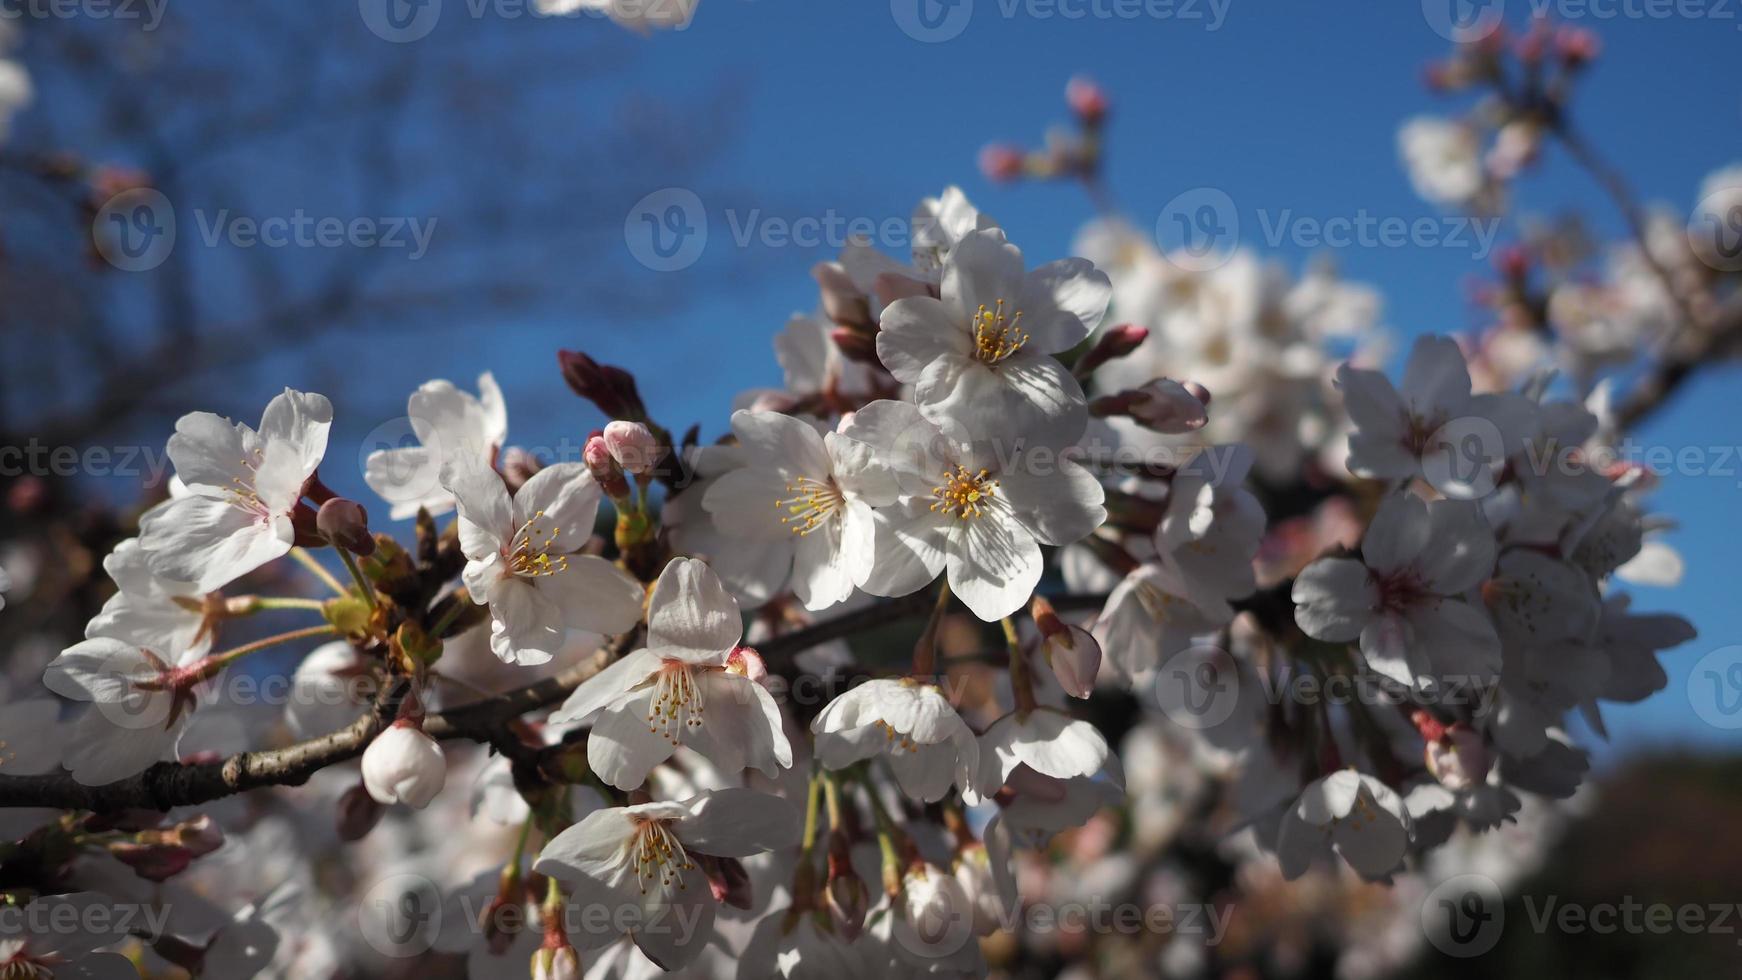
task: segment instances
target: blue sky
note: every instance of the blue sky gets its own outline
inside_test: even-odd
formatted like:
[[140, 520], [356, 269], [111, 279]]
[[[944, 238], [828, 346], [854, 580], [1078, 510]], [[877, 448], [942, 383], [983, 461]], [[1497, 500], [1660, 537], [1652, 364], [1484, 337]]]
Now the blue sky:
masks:
[[[779, 381], [769, 342], [788, 314], [815, 303], [808, 269], [835, 249], [736, 245], [734, 227], [764, 216], [883, 220], [906, 217], [916, 199], [957, 182], [1036, 259], [1061, 256], [1091, 210], [1071, 186], [990, 187], [975, 170], [976, 153], [990, 140], [1038, 141], [1044, 126], [1065, 120], [1061, 88], [1077, 72], [1098, 78], [1115, 100], [1107, 179], [1119, 204], [1145, 227], [1183, 190], [1216, 187], [1233, 200], [1245, 243], [1295, 266], [1320, 250], [1265, 242], [1259, 212], [1317, 218], [1420, 218], [1436, 213], [1414, 197], [1396, 160], [1395, 130], [1410, 114], [1461, 107], [1422, 89], [1421, 67], [1447, 48], [1416, 3], [1263, 3], [1221, 0], [1220, 25], [1209, 2], [1120, 6], [1109, 0], [1065, 1], [1070, 10], [1171, 9], [1172, 16], [1063, 18], [1047, 0], [976, 0], [960, 34], [939, 43], [918, 42], [899, 27], [908, 0], [705, 0], [688, 30], [617, 41], [627, 60], [611, 82], [588, 88], [567, 111], [580, 119], [641, 95], [691, 105], [727, 85], [743, 85], [747, 100], [737, 134], [701, 182], [657, 158], [645, 162], [646, 184], [617, 203], [627, 216], [641, 193], [693, 186], [709, 214], [709, 243], [693, 267], [656, 273], [634, 263], [620, 237], [607, 235], [602, 260], [674, 300], [656, 315], [627, 318], [579, 308], [559, 321], [506, 322], [430, 344], [413, 363], [382, 366], [378, 384], [409, 389], [431, 374], [465, 380], [490, 367], [508, 388], [513, 441], [537, 446], [580, 436], [599, 419], [577, 408], [554, 374], [554, 347], [578, 347], [636, 371], [659, 418], [674, 429], [701, 419], [709, 436], [721, 431], [734, 392]], [[1602, 34], [1604, 53], [1582, 86], [1575, 118], [1644, 198], [1687, 213], [1703, 175], [1742, 157], [1742, 94], [1720, 83], [1742, 49], [1742, 14], [1728, 7], [1696, 19], [1592, 15], [1642, 7], [1568, 2], [1562, 8]], [[1671, 477], [1654, 501], [1686, 525], [1673, 539], [1688, 560], [1687, 583], [1674, 592], [1643, 591], [1635, 606], [1678, 610], [1694, 620], [1702, 637], [1668, 656], [1672, 687], [1651, 702], [1607, 712], [1618, 746], [1665, 740], [1737, 747], [1737, 733], [1708, 726], [1690, 710], [1687, 676], [1702, 654], [1742, 641], [1742, 605], [1734, 601], [1734, 515], [1742, 497], [1742, 462], [1730, 459], [1728, 475]], [[1488, 263], [1466, 247], [1353, 247], [1328, 251], [1346, 277], [1376, 285], [1386, 298], [1386, 321], [1401, 337], [1473, 327], [1464, 288]], [[1736, 445], [1737, 373], [1715, 369], [1640, 435], [1644, 443], [1675, 448]], [[1542, 214], [1575, 205], [1605, 234], [1619, 231], [1619, 219], [1592, 181], [1555, 153], [1522, 186], [1521, 205]], [[538, 30], [597, 34], [611, 26], [587, 18], [539, 23]], [[1507, 20], [1520, 25], [1528, 5], [1512, 0]]]

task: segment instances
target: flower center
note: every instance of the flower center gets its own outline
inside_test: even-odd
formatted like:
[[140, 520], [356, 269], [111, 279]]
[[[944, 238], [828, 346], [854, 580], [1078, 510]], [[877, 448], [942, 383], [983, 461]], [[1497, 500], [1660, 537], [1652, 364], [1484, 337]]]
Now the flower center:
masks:
[[797, 535], [805, 535], [816, 529], [844, 504], [843, 494], [832, 479], [821, 481], [808, 477], [801, 477], [784, 487], [790, 497], [779, 499], [775, 502], [776, 509], [787, 511], [786, 516], [781, 516], [781, 523], [789, 527]]
[[953, 513], [960, 519], [978, 518], [982, 514], [993, 498], [999, 483], [989, 478], [989, 471], [984, 468], [973, 474], [959, 463], [946, 473], [945, 482], [933, 489], [931, 493], [937, 500], [930, 505], [931, 512]]
[[1394, 612], [1404, 612], [1416, 605], [1428, 594], [1425, 584], [1412, 572], [1404, 571], [1378, 577], [1376, 582], [1380, 608]]
[[1139, 581], [1134, 590], [1136, 599], [1155, 624], [1165, 624], [1171, 619], [1174, 607], [1183, 603], [1182, 599], [1164, 591], [1149, 581]]
[[25, 940], [0, 940], [0, 980], [50, 980], [53, 976], [53, 972], [47, 962], [30, 956], [26, 949]]
[[639, 823], [631, 842], [631, 846], [641, 893], [645, 895], [649, 885], [657, 881], [659, 888], [669, 888], [675, 881], [681, 891], [686, 887], [680, 873], [697, 867], [688, 858], [685, 849], [663, 820], [646, 820]]
[[239, 465], [249, 473], [248, 478], [232, 477], [230, 487], [226, 488], [231, 503], [240, 509], [262, 517], [269, 516], [270, 509], [255, 488], [258, 466], [263, 460], [263, 450], [255, 449], [252, 457], [239, 460]]
[[1016, 311], [1007, 321], [1004, 310], [1005, 301], [999, 298], [991, 310], [982, 304], [973, 319], [976, 358], [987, 365], [996, 365], [1017, 353], [1028, 341], [1029, 335], [1020, 328], [1021, 311]]
[[902, 752], [917, 752], [918, 746], [909, 735], [898, 731], [880, 718], [875, 722], [876, 726], [885, 732], [888, 744], [885, 749], [892, 754], [898, 754]]
[[650, 731], [661, 736], [674, 745], [679, 744], [682, 733], [687, 729], [701, 727], [704, 720], [705, 698], [695, 670], [691, 665], [679, 660], [666, 660], [657, 675], [653, 699], [647, 719]]
[[568, 556], [552, 556], [549, 551], [559, 535], [555, 527], [542, 529], [535, 523], [546, 515], [542, 509], [518, 529], [511, 541], [513, 548], [507, 555], [509, 567], [514, 575], [531, 577], [551, 575], [566, 571], [569, 566]]

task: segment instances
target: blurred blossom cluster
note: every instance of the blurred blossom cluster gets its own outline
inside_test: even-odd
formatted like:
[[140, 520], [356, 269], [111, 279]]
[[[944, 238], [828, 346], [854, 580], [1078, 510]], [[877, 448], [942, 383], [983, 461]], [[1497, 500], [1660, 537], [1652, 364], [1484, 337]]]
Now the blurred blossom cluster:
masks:
[[[1574, 717], [1601, 734], [1604, 705], [1646, 700], [1668, 683], [1658, 656], [1694, 637], [1683, 617], [1633, 605], [1628, 584], [1674, 585], [1682, 571], [1650, 494], [1666, 477], [1617, 453], [1629, 427], [1742, 325], [1723, 235], [1742, 199], [1742, 167], [1713, 174], [1690, 221], [1622, 206], [1637, 235], [1601, 246], [1570, 225], [1529, 222], [1473, 297], [1493, 323], [1470, 336], [1414, 338], [1394, 370], [1378, 292], [1317, 263], [1297, 272], [1242, 247], [1209, 264], [1167, 253], [1109, 204], [1098, 172], [1112, 99], [1084, 78], [1066, 92], [1073, 119], [1036, 152], [999, 144], [980, 161], [999, 180], [1081, 182], [1099, 209], [1068, 257], [1037, 254], [954, 186], [919, 202], [912, 251], [892, 256], [857, 241], [813, 270], [818, 300], [773, 333], [783, 386], [744, 392], [733, 415], [680, 430], [642, 397], [633, 370], [562, 350], [550, 374], [609, 417], [576, 461], [545, 461], [509, 442], [515, 395], [494, 380], [431, 380], [406, 396], [412, 441], [366, 458], [367, 502], [337, 496], [320, 473], [351, 454], [330, 437], [348, 398], [286, 389], [246, 421], [195, 410], [175, 424], [169, 494], [120, 527], [32, 538], [0, 556], [8, 617], [80, 562], [98, 595], [76, 643], [39, 624], [10, 651], [1, 726], [0, 977], [650, 976], [976, 976], [1044, 968], [1079, 976], [1292, 975], [1331, 955], [1344, 977], [1383, 976], [1422, 952], [1424, 896], [1462, 873], [1505, 885], [1531, 872], [1586, 792], [1589, 755], [1568, 733]], [[1467, 119], [1409, 121], [1400, 133], [1403, 161], [1422, 196], [1449, 209], [1505, 210], [1549, 143], [1596, 161], [1567, 119], [1576, 79], [1598, 55], [1594, 37], [1541, 24], [1460, 48], [1429, 73], [1435, 89], [1484, 93]], [[28, 100], [28, 82], [0, 59], [0, 118]], [[414, 522], [398, 537], [371, 524], [371, 513]], [[290, 651], [288, 675], [253, 667]]]

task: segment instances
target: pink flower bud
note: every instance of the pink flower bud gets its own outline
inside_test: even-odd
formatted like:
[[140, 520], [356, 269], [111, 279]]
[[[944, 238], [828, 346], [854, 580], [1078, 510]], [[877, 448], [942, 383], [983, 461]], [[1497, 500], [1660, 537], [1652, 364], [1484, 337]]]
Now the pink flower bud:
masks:
[[359, 556], [366, 557], [374, 553], [376, 545], [374, 538], [370, 533], [366, 511], [361, 505], [348, 499], [336, 497], [328, 500], [320, 506], [316, 519], [316, 526], [321, 536], [334, 545]]
[[858, 362], [873, 364], [879, 363], [876, 352], [875, 338], [873, 334], [846, 328], [838, 328], [830, 332], [830, 336], [845, 358]]
[[1044, 637], [1044, 653], [1062, 689], [1073, 698], [1086, 699], [1092, 694], [1102, 658], [1101, 648], [1091, 634], [1077, 626], [1061, 624], [1063, 628]]
[[556, 948], [542, 948], [533, 954], [531, 972], [532, 980], [581, 980], [583, 975], [578, 954], [571, 946], [564, 945]]
[[1600, 53], [1601, 45], [1598, 36], [1593, 32], [1585, 28], [1568, 25], [1563, 25], [1555, 32], [1554, 45], [1557, 54], [1565, 65], [1570, 68], [1580, 68], [1592, 61]]
[[1082, 378], [1109, 361], [1127, 356], [1133, 352], [1147, 339], [1149, 332], [1145, 327], [1129, 324], [1124, 324], [1112, 328], [1102, 333], [1093, 347], [1075, 364], [1074, 371], [1078, 377]]
[[1103, 89], [1091, 79], [1083, 76], [1071, 78], [1066, 87], [1066, 100], [1071, 109], [1086, 123], [1093, 125], [1103, 121], [1108, 111], [1108, 101]]
[[1206, 408], [1210, 400], [1210, 392], [1194, 382], [1179, 383], [1165, 378], [1157, 378], [1140, 387], [1097, 399], [1090, 405], [1091, 413], [1097, 417], [1129, 416], [1148, 429], [1166, 434], [1183, 434], [1202, 428], [1207, 422]]
[[1025, 167], [1025, 154], [1018, 148], [1000, 144], [992, 144], [983, 148], [979, 155], [979, 166], [983, 174], [990, 180], [997, 182], [1012, 182], [1021, 177]]
[[819, 286], [821, 307], [830, 320], [843, 327], [869, 329], [873, 326], [868, 297], [859, 289], [840, 263], [824, 262], [813, 267], [812, 274]]
[[219, 849], [225, 842], [225, 836], [219, 826], [207, 815], [202, 814], [193, 820], [184, 823], [173, 829], [173, 835], [177, 843], [188, 850], [194, 858], [202, 857]]
[[622, 468], [609, 450], [606, 440], [602, 435], [593, 435], [585, 444], [582, 455], [583, 461], [606, 495], [620, 504], [629, 498], [630, 488]]
[[629, 473], [643, 476], [653, 469], [660, 454], [659, 444], [647, 426], [636, 422], [618, 420], [610, 423], [604, 428], [603, 439], [612, 457]]
[[727, 660], [726, 669], [730, 672], [738, 674], [754, 682], [762, 682], [768, 673], [765, 662], [756, 649], [740, 646], [732, 650]]
[[445, 783], [446, 771], [445, 757], [438, 743], [409, 721], [402, 719], [377, 736], [364, 752], [361, 767], [365, 787], [372, 798], [384, 805], [402, 803], [421, 810], [439, 793]]

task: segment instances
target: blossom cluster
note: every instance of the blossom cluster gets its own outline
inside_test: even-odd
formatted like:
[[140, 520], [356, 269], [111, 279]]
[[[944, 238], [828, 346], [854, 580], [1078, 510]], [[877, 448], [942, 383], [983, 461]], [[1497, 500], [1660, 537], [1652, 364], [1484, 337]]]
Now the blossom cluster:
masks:
[[[547, 462], [509, 444], [509, 398], [488, 372], [468, 388], [432, 379], [406, 400], [417, 443], [371, 454], [363, 478], [382, 504], [340, 497], [325, 482], [336, 404], [321, 394], [285, 389], [252, 425], [200, 411], [181, 417], [166, 446], [176, 477], [103, 563], [113, 597], [40, 675], [46, 693], [11, 699], [0, 716], [0, 777], [58, 786], [91, 805], [0, 811], [7, 907], [137, 905], [165, 911], [149, 928], [0, 931], [0, 976], [135, 976], [135, 964], [217, 978], [334, 976], [344, 965], [426, 955], [462, 957], [471, 976], [980, 976], [1023, 907], [1063, 889], [1042, 857], [1062, 841], [1089, 855], [1123, 832], [1134, 850], [1166, 849], [1193, 809], [1218, 813], [1217, 849], [1248, 878], [1300, 879], [1312, 868], [1383, 883], [1444, 871], [1449, 854], [1550, 822], [1542, 813], [1579, 790], [1590, 764], [1571, 720], [1602, 732], [1602, 704], [1640, 702], [1668, 683], [1658, 655], [1694, 636], [1682, 617], [1634, 610], [1624, 583], [1673, 584], [1681, 569], [1648, 502], [1660, 476], [1635, 465], [1598, 465], [1623, 432], [1599, 356], [1574, 342], [1499, 366], [1498, 336], [1416, 338], [1397, 377], [1375, 368], [1387, 348], [1376, 293], [1315, 266], [1299, 277], [1242, 250], [1212, 268], [1173, 260], [1109, 216], [1084, 229], [1075, 256], [1037, 262], [954, 186], [918, 205], [912, 253], [894, 257], [857, 242], [815, 269], [817, 309], [793, 316], [774, 340], [784, 386], [746, 392], [713, 433], [673, 438], [625, 369], [562, 351], [562, 378], [608, 418], [577, 461]], [[1482, 207], [1523, 152], [1510, 146], [1471, 173], [1466, 135], [1411, 123], [1404, 153], [1424, 195]], [[262, 650], [301, 650], [283, 712], [243, 713], [231, 683]], [[1075, 82], [1072, 108], [1096, 132], [1110, 111], [1104, 95]], [[1175, 937], [1168, 969], [1189, 975], [1203, 953]], [[381, 507], [413, 523], [405, 541], [370, 525]], [[1305, 695], [1302, 680], [1360, 691], [1337, 701]], [[281, 615], [306, 625], [263, 637], [254, 624]], [[1081, 177], [1093, 164], [1073, 156], [1046, 174]], [[322, 596], [267, 594], [291, 583], [319, 585]], [[276, 804], [230, 792], [278, 785]], [[1556, 38], [1569, 72], [1581, 41]], [[865, 635], [910, 620], [896, 641]]]

